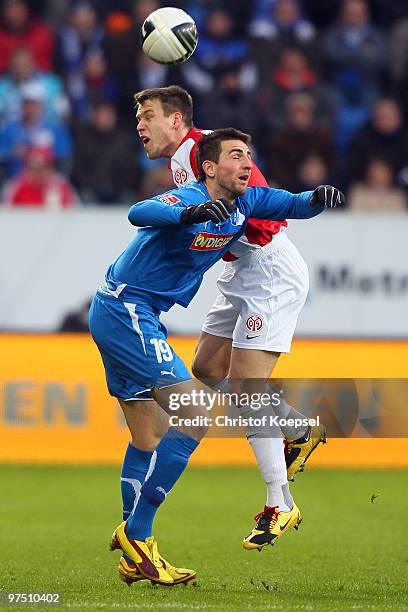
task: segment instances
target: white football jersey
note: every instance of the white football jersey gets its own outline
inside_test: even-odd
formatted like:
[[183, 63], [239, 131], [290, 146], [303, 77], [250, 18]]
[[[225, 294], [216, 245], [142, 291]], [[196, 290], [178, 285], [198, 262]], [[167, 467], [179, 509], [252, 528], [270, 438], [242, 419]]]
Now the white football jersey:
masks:
[[198, 142], [204, 135], [211, 133], [211, 130], [201, 130], [193, 127], [182, 141], [177, 150], [171, 158], [169, 163], [174, 182], [179, 187], [197, 180], [197, 164], [195, 156]]

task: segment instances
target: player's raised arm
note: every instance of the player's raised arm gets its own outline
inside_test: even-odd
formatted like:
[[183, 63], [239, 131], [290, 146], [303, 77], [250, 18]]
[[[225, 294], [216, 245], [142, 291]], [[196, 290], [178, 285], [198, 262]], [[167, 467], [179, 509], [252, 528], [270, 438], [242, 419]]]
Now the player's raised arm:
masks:
[[129, 210], [128, 218], [131, 224], [138, 227], [152, 226], [159, 227], [171, 225], [178, 225], [181, 223], [180, 219], [182, 214], [185, 209], [183, 206], [172, 206], [159, 201], [155, 198], [153, 198], [136, 203]]
[[249, 213], [251, 217], [277, 220], [289, 218], [302, 219], [311, 218], [319, 214], [327, 208], [333, 208], [343, 205], [345, 202], [344, 194], [336, 188], [329, 185], [321, 185], [313, 191], [302, 192], [298, 194], [294, 194], [284, 190], [261, 187], [250, 188], [245, 195], [245, 202], [249, 204]]
[[131, 207], [128, 217], [130, 222], [134, 225], [139, 227], [152, 226], [157, 227], [171, 225], [189, 225], [211, 221], [218, 224], [227, 220], [235, 208], [235, 204], [232, 204], [221, 198], [198, 203], [194, 205], [194, 199], [188, 206], [181, 206], [181, 200], [172, 192], [154, 198], [140, 202]]

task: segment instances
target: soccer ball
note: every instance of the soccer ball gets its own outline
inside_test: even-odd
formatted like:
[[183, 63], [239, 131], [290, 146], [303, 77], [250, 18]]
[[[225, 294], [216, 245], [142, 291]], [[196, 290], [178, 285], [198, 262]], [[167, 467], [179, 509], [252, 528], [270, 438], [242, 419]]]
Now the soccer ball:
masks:
[[174, 7], [164, 7], [156, 10], [149, 15], [144, 22], [141, 29], [142, 47], [143, 52], [150, 58], [159, 63], [168, 65], [181, 63], [190, 58], [196, 48], [198, 40], [198, 34], [195, 22], [192, 17], [182, 10]]

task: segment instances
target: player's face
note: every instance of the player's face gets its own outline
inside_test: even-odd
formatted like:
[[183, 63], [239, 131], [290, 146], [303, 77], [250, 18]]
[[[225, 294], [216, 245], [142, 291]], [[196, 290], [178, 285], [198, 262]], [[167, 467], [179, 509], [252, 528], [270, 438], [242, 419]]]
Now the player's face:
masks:
[[136, 116], [137, 122], [137, 132], [143, 143], [146, 154], [149, 159], [156, 159], [164, 157], [170, 157], [174, 151], [174, 146], [175, 132], [173, 128], [174, 115], [165, 116], [161, 103], [159, 99], [152, 99], [144, 102], [142, 105], [138, 105]]
[[244, 194], [247, 188], [251, 173], [252, 166], [251, 153], [247, 145], [243, 142], [239, 140], [230, 140], [221, 142], [221, 150], [218, 164], [215, 165], [215, 178], [219, 187], [232, 194], [233, 197]]

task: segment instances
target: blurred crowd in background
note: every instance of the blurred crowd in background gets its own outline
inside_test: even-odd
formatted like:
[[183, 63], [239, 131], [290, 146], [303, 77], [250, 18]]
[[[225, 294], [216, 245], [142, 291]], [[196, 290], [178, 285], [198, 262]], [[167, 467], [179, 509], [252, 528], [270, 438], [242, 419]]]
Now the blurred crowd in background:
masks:
[[[97, 2], [60, 0], [2, 0], [0, 4], [0, 167], [1, 207], [30, 205], [54, 208], [92, 204], [109, 205], [127, 204], [173, 186], [166, 161], [147, 161], [137, 135], [133, 94], [143, 88], [178, 84], [190, 90], [195, 102], [195, 125], [200, 128], [235, 127], [252, 134], [256, 159], [271, 185], [297, 191], [332, 182], [348, 193], [348, 208], [360, 211], [407, 211], [408, 177], [408, 0], [196, 0], [162, 3], [157, 0], [101, 0]], [[150, 61], [140, 50], [140, 26], [151, 11], [168, 4], [185, 9], [196, 21], [200, 36], [198, 48], [188, 63], [169, 68]]]

